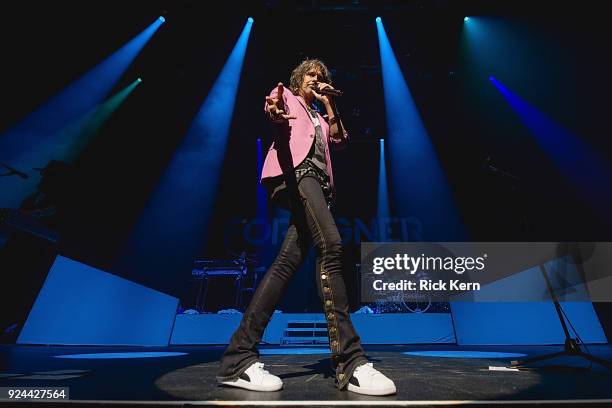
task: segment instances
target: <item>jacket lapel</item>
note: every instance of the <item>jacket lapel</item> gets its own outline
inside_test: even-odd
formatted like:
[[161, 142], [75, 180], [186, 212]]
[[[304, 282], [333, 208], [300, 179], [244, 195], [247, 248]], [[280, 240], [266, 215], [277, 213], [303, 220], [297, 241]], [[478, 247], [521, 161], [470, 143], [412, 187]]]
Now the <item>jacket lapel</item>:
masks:
[[[297, 96], [295, 96], [295, 97], [302, 106], [303, 107], [306, 114], [309, 115], [308, 109], [307, 106], [301, 97]], [[309, 117], [310, 119], [310, 116]]]
[[[295, 97], [299, 102], [302, 106], [313, 130], [314, 131], [316, 131], [312, 122], [312, 120], [310, 116], [310, 113], [307, 106], [301, 97], [295, 96], [294, 94]], [[317, 113], [318, 116], [320, 121], [321, 121], [321, 115], [320, 115]]]

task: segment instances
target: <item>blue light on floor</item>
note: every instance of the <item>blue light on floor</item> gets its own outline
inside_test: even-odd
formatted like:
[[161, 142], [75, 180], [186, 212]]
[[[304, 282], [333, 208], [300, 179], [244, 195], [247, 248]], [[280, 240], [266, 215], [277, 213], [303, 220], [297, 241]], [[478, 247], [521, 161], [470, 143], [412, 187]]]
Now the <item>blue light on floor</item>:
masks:
[[320, 354], [329, 354], [330, 352], [328, 348], [317, 348], [313, 347], [297, 348], [286, 347], [284, 348], [278, 348], [258, 350], [261, 355], [297, 355]]
[[508, 358], [523, 357], [527, 355], [520, 353], [489, 352], [475, 351], [441, 351], [423, 351], [405, 352], [402, 354], [410, 355], [428, 357], [460, 358]]
[[185, 355], [188, 353], [180, 352], [126, 352], [124, 353], [103, 353], [81, 354], [74, 354], [60, 355], [54, 356], [55, 358], [78, 359], [120, 359], [143, 358], [149, 358], [172, 357]]

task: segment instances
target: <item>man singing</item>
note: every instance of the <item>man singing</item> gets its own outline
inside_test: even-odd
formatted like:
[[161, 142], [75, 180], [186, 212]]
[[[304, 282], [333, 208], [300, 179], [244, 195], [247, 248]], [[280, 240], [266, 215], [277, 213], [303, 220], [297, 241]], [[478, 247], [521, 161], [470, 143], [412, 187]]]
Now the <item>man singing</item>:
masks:
[[[279, 83], [266, 98], [264, 110], [274, 129], [274, 140], [263, 166], [261, 181], [270, 193], [270, 199], [291, 211], [291, 220], [280, 252], [260, 283], [248, 307], [221, 360], [217, 380], [222, 384], [258, 391], [275, 391], [281, 389], [283, 384], [280, 378], [263, 369], [257, 348], [266, 327], [291, 278], [306, 258], [311, 242], [315, 245], [317, 252], [316, 282], [327, 324], [332, 366], [334, 371], [337, 388], [370, 395], [385, 395], [396, 393], [395, 384], [367, 361], [358, 336], [350, 319], [341, 259], [342, 246], [340, 236], [330, 210], [334, 197], [334, 184], [329, 148], [342, 148], [347, 142], [348, 136], [337, 113], [332, 95], [331, 74], [322, 61], [307, 58], [291, 74], [289, 90]], [[324, 106], [326, 115], [322, 116], [315, 108], [314, 101], [318, 101]]]

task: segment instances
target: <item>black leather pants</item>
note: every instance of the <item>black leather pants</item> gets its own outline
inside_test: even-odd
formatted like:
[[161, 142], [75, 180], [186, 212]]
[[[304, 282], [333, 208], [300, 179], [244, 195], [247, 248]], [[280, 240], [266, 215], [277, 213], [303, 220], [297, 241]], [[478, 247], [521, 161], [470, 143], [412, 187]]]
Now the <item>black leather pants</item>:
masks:
[[350, 320], [347, 295], [342, 272], [342, 246], [339, 233], [318, 181], [312, 177], [302, 177], [297, 185], [297, 198], [292, 205], [292, 219], [279, 254], [263, 278], [242, 318], [240, 325], [233, 335], [220, 363], [217, 379], [221, 381], [235, 380], [252, 363], [259, 360], [257, 346], [270, 319], [290, 280], [307, 255], [310, 244], [314, 243], [317, 250], [317, 263], [316, 280], [327, 324], [331, 357], [331, 363], [336, 375], [336, 386], [343, 390], [356, 367], [367, 362], [360, 340]]

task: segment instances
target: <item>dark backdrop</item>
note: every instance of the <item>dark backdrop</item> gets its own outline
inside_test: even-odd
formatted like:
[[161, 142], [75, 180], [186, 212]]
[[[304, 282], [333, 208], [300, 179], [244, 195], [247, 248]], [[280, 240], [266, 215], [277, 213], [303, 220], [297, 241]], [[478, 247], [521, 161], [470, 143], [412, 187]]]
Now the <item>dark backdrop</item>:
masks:
[[[534, 67], [547, 81], [522, 83], [520, 90], [534, 103], [609, 159], [612, 152], [609, 146], [610, 27], [596, 1], [563, 6], [556, 2], [492, 1], [265, 1], [243, 2], [163, 1], [131, 2], [12, 2], [4, 6], [0, 34], [3, 47], [0, 79], [3, 98], [0, 132], [6, 129], [122, 45], [162, 14], [167, 20], [130, 67], [114, 91], [121, 89], [140, 76], [145, 80], [103, 127], [75, 164], [77, 177], [73, 209], [62, 250], [66, 255], [103, 269], [108, 269], [219, 72], [248, 16], [255, 18], [244, 66], [218, 192], [210, 235], [222, 238], [231, 222], [256, 216], [257, 138], [262, 138], [265, 152], [270, 143], [262, 109], [263, 98], [278, 81], [288, 82], [290, 70], [305, 57], [321, 58], [333, 69], [335, 85], [346, 93], [340, 107], [354, 144], [333, 158], [339, 198], [335, 212], [337, 216], [367, 220], [376, 214], [376, 183], [378, 175], [378, 139], [387, 137], [375, 18], [381, 16], [399, 62], [447, 176], [472, 240], [610, 240], [610, 231], [585, 206], [523, 128], [506, 124], [479, 102], [465, 95], [465, 73], [458, 49], [464, 15], [495, 15], [533, 29], [559, 45], [543, 66]], [[199, 255], [205, 258], [228, 258], [236, 250], [256, 251], [250, 243], [211, 239]], [[492, 157], [496, 166], [521, 178], [523, 210], [506, 182], [482, 170], [485, 157]], [[287, 308], [317, 308], [316, 296], [308, 289], [307, 301], [286, 302]], [[315, 286], [308, 274], [301, 274], [289, 293]], [[345, 254], [349, 271], [358, 260], [358, 246], [350, 243]], [[183, 296], [187, 292], [189, 271], [179, 271], [176, 278], [185, 280]], [[525, 216], [530, 224], [527, 234], [520, 223]], [[356, 283], [347, 276], [352, 291]], [[154, 275], [169, 271], [150, 271]]]

